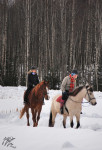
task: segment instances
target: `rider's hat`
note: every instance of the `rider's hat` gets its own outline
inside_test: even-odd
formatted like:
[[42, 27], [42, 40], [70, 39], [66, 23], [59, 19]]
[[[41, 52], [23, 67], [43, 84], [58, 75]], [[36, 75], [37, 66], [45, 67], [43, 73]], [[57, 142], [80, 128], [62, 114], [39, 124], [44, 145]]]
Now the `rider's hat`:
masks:
[[32, 65], [31, 70], [36, 69], [36, 68], [37, 67], [33, 66]]
[[78, 76], [78, 71], [77, 70], [73, 70], [72, 72], [73, 74], [77, 74]]

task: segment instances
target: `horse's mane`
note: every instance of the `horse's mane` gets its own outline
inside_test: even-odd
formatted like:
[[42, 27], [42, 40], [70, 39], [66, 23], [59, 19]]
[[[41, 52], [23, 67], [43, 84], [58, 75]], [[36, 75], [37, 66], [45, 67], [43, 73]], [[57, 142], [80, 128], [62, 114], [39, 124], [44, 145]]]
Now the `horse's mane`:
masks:
[[79, 86], [81, 87], [76, 88], [74, 91], [69, 93], [69, 95], [74, 96], [75, 96], [82, 90], [84, 86]]
[[34, 87], [32, 91], [34, 91], [32, 92], [36, 94], [36, 91], [37, 93], [39, 88], [40, 90], [40, 88], [44, 83], [44, 81], [41, 82]]

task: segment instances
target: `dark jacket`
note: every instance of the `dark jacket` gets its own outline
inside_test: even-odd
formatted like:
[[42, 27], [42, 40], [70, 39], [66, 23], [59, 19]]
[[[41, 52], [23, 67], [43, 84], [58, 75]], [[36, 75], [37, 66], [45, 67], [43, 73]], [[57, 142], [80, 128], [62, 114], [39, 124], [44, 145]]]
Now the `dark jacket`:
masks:
[[32, 87], [36, 86], [39, 82], [38, 75], [36, 73], [30, 72], [28, 75], [28, 87]]

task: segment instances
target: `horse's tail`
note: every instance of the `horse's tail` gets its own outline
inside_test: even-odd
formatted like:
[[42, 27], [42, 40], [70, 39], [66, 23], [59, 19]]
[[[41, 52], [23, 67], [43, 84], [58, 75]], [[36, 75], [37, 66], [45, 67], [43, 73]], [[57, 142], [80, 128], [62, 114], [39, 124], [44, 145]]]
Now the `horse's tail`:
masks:
[[49, 127], [52, 127], [52, 111], [50, 111], [49, 123]]
[[23, 107], [20, 113], [20, 119], [21, 119], [26, 111], [26, 106], [24, 106], [24, 109]]

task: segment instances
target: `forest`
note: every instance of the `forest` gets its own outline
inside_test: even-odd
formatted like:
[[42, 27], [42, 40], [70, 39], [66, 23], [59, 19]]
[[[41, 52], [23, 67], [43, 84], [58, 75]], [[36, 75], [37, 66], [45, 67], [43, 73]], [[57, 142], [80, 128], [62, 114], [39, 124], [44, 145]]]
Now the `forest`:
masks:
[[31, 66], [36, 66], [38, 73], [40, 81], [46, 78], [50, 80], [52, 90], [53, 89], [60, 89], [60, 85], [64, 77], [70, 74], [73, 69], [78, 69], [78, 77], [77, 84], [79, 85], [89, 83], [95, 88], [93, 90], [102, 91], [102, 0], [0, 0], [0, 85], [5, 86], [25, 86], [27, 82], [27, 72], [30, 70]]

